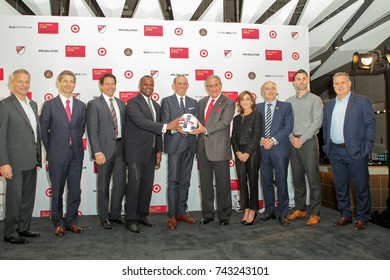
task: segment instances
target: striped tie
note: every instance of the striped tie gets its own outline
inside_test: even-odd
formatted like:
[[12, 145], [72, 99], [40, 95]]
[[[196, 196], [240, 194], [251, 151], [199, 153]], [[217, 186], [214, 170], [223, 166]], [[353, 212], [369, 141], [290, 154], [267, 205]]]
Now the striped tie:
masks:
[[180, 112], [182, 116], [185, 112], [185, 109], [183, 101], [183, 97], [180, 97]]
[[117, 139], [118, 136], [118, 124], [117, 117], [115, 109], [113, 105], [113, 100], [112, 98], [108, 99], [110, 100], [110, 108], [112, 116], [112, 118], [114, 123], [115, 135]]
[[271, 105], [273, 104], [267, 104], [268, 108], [267, 106], [266, 117], [265, 128], [265, 132], [264, 137], [268, 139], [269, 137], [270, 139], [270, 135], [271, 119]]

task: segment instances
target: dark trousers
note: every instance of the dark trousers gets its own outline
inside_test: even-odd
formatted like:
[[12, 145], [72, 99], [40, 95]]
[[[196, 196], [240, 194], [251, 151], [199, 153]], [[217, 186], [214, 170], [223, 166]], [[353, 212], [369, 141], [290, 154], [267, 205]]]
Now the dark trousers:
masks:
[[128, 163], [128, 181], [126, 185], [126, 204], [125, 208], [126, 212], [126, 224], [128, 225], [135, 224], [149, 215], [149, 209], [152, 193], [155, 171], [155, 153], [153, 153], [148, 163], [144, 164], [136, 163]]
[[265, 205], [265, 213], [269, 215], [275, 215], [275, 194], [273, 182], [273, 175], [275, 171], [275, 182], [277, 190], [278, 202], [278, 213], [279, 217], [286, 217], [288, 212], [288, 205], [289, 201], [287, 187], [287, 172], [289, 161], [289, 157], [284, 157], [280, 158], [275, 156], [273, 151], [264, 149], [261, 156], [260, 173]]
[[258, 186], [259, 170], [259, 166], [260, 154], [258, 150], [254, 150], [246, 162], [241, 162], [236, 156], [236, 172], [240, 187], [240, 200], [241, 208], [244, 209], [250, 208], [252, 210], [259, 210], [258, 197]]
[[34, 206], [36, 190], [37, 172], [36, 168], [29, 170], [22, 170], [24, 171], [12, 170], [13, 178], [10, 180], [7, 179], [6, 190], [5, 211], [4, 237], [15, 237], [19, 236], [19, 232], [21, 232], [29, 230]]
[[320, 215], [321, 204], [322, 200], [322, 189], [320, 181], [319, 166], [319, 161], [318, 157], [319, 155], [317, 137], [313, 136], [314, 137], [306, 141], [300, 149], [294, 148], [290, 143], [290, 159], [294, 189], [295, 199], [295, 208], [302, 211], [306, 211], [306, 200], [307, 192], [305, 175], [307, 177], [310, 189], [310, 213], [313, 215]]
[[168, 214], [169, 218], [173, 218], [182, 215], [186, 213], [185, 207], [187, 202], [188, 192], [190, 185], [191, 174], [193, 165], [194, 154], [188, 145], [187, 141], [182, 141], [183, 143], [179, 145], [178, 151], [172, 154], [168, 154]]
[[[82, 160], [76, 160], [71, 149], [70, 149], [64, 162], [49, 162], [49, 173], [52, 189], [51, 219], [55, 227], [61, 226], [69, 228], [73, 225], [77, 225], [78, 217], [78, 211], [81, 199], [81, 192], [80, 183], [82, 171]], [[65, 219], [63, 213], [63, 196], [66, 182], [67, 186], [67, 191], [66, 208]]]
[[[112, 220], [120, 219], [121, 216], [122, 202], [124, 196], [126, 183], [126, 166], [123, 157], [123, 147], [122, 140], [116, 142], [116, 146], [112, 157], [106, 160], [106, 163], [102, 165], [97, 165], [98, 181], [97, 196], [98, 198], [97, 203], [98, 213], [101, 220], [107, 219]], [[113, 183], [110, 196], [110, 186], [111, 178], [112, 176]]]
[[356, 219], [367, 221], [370, 215], [371, 204], [368, 165], [368, 155], [359, 160], [355, 160], [350, 157], [345, 147], [339, 147], [333, 143], [330, 150], [329, 158], [334, 176], [334, 181], [336, 189], [336, 194], [338, 202], [338, 208], [342, 217], [348, 218], [352, 217], [350, 195], [350, 179], [355, 187], [356, 199], [356, 209], [357, 207]]

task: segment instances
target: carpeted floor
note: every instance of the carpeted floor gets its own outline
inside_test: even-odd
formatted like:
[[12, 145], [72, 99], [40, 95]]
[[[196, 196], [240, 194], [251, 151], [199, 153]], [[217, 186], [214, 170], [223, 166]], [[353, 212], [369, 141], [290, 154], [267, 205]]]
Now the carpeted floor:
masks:
[[[262, 260], [341, 260], [390, 260], [390, 230], [371, 223], [365, 231], [354, 231], [353, 224], [340, 228], [335, 228], [332, 223], [340, 217], [337, 211], [322, 207], [321, 222], [315, 226], [305, 226], [305, 219], [291, 221], [289, 227], [285, 228], [276, 221], [258, 221], [252, 226], [243, 226], [240, 222], [242, 214], [234, 211], [229, 225], [221, 227], [217, 220], [207, 225], [178, 223], [178, 228], [172, 231], [167, 228], [167, 217], [165, 213], [151, 214], [149, 220], [156, 223], [156, 227], [150, 228], [140, 225], [145, 232], [141, 234], [134, 234], [121, 225], [112, 230], [103, 229], [97, 216], [83, 216], [79, 218], [79, 226], [85, 227], [85, 232], [81, 234], [66, 232], [65, 236], [60, 238], [53, 235], [53, 226], [48, 218], [33, 218], [31, 230], [40, 232], [42, 237], [30, 239], [30, 243], [26, 245], [13, 245], [0, 240], [0, 260], [73, 260], [77, 259], [98, 260], [168, 260], [172, 259], [183, 260]], [[201, 216], [201, 212], [192, 212], [191, 216], [199, 220]], [[0, 221], [0, 233], [4, 228], [4, 222]]]

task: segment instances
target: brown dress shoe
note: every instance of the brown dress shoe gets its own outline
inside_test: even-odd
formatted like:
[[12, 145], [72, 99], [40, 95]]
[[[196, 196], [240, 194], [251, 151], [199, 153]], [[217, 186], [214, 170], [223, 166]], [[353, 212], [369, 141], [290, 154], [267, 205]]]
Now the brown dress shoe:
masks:
[[182, 221], [186, 223], [188, 223], [195, 224], [196, 222], [193, 218], [189, 217], [189, 215], [184, 214], [177, 217], [178, 222], [179, 221]]
[[168, 227], [171, 231], [172, 230], [176, 229], [177, 225], [177, 221], [176, 218], [169, 218]]
[[357, 230], [362, 230], [366, 229], [367, 225], [367, 221], [362, 220], [358, 220], [355, 222], [354, 229]]
[[318, 215], [311, 215], [309, 219], [307, 220], [306, 225], [310, 226], [311, 225], [315, 225], [319, 223], [320, 221], [320, 216]]
[[63, 237], [61, 236], [65, 235], [65, 231], [64, 227], [60, 226], [59, 226], [55, 228], [54, 234], [59, 237]]
[[307, 214], [307, 212], [305, 211], [295, 210], [292, 214], [288, 215], [287, 218], [288, 220], [292, 220], [300, 218], [305, 218]]
[[334, 224], [335, 227], [344, 226], [347, 224], [351, 224], [352, 222], [352, 218], [350, 217], [348, 218], [342, 217], [338, 219]]
[[76, 225], [73, 225], [69, 228], [67, 229], [71, 231], [74, 233], [82, 233], [83, 231], [84, 230]]

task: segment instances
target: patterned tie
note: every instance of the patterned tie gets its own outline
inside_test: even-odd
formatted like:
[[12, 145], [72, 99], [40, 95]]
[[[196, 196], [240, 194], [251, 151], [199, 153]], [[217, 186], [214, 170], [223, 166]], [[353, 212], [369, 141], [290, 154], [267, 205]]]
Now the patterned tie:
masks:
[[267, 104], [268, 108], [267, 106], [266, 115], [265, 129], [265, 133], [264, 135], [266, 139], [270, 138], [270, 134], [271, 120], [271, 105], [273, 104]]
[[113, 104], [113, 98], [108, 99], [110, 100], [110, 109], [111, 111], [112, 117], [114, 124], [115, 132], [115, 136], [117, 139], [118, 135], [118, 124], [116, 112]]
[[207, 109], [205, 118], [204, 120], [205, 124], [207, 123], [208, 119], [214, 105], [215, 100], [213, 98], [209, 105]]
[[65, 108], [66, 112], [69, 122], [71, 122], [72, 116], [70, 105], [70, 100], [66, 100], [66, 106]]
[[185, 107], [183, 101], [183, 97], [180, 97], [180, 112], [182, 116], [185, 112]]
[[156, 117], [154, 112], [152, 102], [150, 98], [148, 98], [148, 103], [151, 113], [153, 120], [154, 121], [156, 121]]

